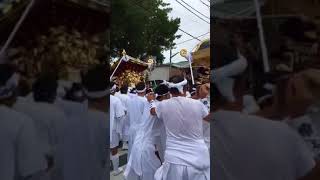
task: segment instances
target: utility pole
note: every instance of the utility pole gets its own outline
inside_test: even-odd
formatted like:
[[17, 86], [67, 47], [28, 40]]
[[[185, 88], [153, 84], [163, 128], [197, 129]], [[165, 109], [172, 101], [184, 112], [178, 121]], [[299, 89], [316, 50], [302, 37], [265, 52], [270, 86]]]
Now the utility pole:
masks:
[[172, 59], [172, 48], [170, 46], [170, 56], [169, 61], [170, 59], [169, 64], [170, 62], [169, 71], [169, 75], [171, 73]]
[[172, 55], [172, 48], [170, 48], [170, 56], [169, 61], [170, 59], [169, 63], [170, 61], [169, 71], [169, 75], [171, 72], [172, 62], [172, 58], [178, 54], [180, 53], [178, 52]]

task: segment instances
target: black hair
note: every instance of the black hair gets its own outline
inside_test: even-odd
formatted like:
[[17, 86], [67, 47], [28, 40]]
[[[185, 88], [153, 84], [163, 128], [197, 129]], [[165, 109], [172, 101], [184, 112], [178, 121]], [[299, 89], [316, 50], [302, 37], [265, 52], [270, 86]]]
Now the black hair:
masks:
[[81, 100], [79, 99], [84, 97], [78, 97], [74, 94], [77, 92], [82, 92], [83, 87], [82, 86], [80, 83], [73, 83], [71, 89], [67, 91], [66, 96], [65, 94], [65, 98], [66, 100], [75, 101], [82, 101], [82, 98]]
[[[169, 82], [176, 84], [181, 82], [184, 81], [184, 77], [183, 76], [175, 75], [176, 76], [172, 76], [169, 80]], [[170, 88], [169, 90], [171, 94], [180, 94], [180, 93], [178, 89], [174, 87], [175, 88]], [[183, 87], [185, 91], [186, 87], [186, 86]]]
[[34, 100], [37, 102], [43, 102], [52, 103], [55, 101], [57, 94], [58, 83], [57, 79], [58, 79], [56, 75], [48, 74], [42, 74], [34, 83], [32, 88]]
[[169, 89], [167, 85], [161, 84], [160, 85], [156, 87], [155, 92], [156, 94], [161, 95], [167, 94], [169, 91]]
[[136, 85], [136, 89], [139, 91], [140, 91], [146, 88], [146, 86], [144, 82], [140, 82]]
[[128, 86], [129, 85], [125, 84], [121, 86], [120, 90], [121, 94], [127, 94], [128, 90]]
[[152, 88], [148, 88], [146, 92], [147, 94], [153, 92], [153, 89]]
[[98, 65], [90, 69], [89, 70], [83, 77], [83, 85], [86, 90], [90, 92], [101, 91], [107, 90], [108, 88], [109, 83], [109, 79], [107, 75], [107, 70], [108, 70], [106, 65]]
[[134, 89], [131, 89], [130, 93], [135, 94], [136, 92], [136, 88], [132, 88]]

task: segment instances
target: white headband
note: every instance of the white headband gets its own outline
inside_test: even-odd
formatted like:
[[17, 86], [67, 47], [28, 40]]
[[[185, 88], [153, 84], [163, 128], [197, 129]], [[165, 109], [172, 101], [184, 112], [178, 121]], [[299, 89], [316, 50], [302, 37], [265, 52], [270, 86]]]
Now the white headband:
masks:
[[187, 85], [188, 82], [185, 78], [184, 81], [180, 82], [175, 84], [176, 83], [167, 82], [170, 89], [171, 88], [177, 88], [182, 95], [183, 93], [183, 88], [186, 84]]
[[161, 95], [157, 94], [155, 94], [155, 98], [165, 96], [171, 93], [169, 92], [166, 93]]
[[164, 79], [162, 83], [159, 84], [169, 85], [168, 84], [170, 83], [165, 80]]
[[13, 95], [13, 94], [14, 89], [18, 86], [19, 79], [19, 75], [16, 73], [14, 73], [7, 81], [5, 85], [1, 87], [0, 88], [0, 99], [5, 99]]
[[107, 96], [109, 93], [109, 91], [107, 90], [102, 91], [90, 92], [86, 89], [84, 89], [84, 92], [86, 95], [87, 96], [90, 98], [101, 98]]
[[142, 89], [144, 90], [136, 90], [137, 93], [142, 93], [146, 91], [146, 88]]

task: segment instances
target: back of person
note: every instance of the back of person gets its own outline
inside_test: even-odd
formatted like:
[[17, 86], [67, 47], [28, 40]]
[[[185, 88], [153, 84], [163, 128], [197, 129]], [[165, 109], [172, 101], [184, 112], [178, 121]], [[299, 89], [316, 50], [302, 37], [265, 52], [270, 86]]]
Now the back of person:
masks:
[[200, 101], [189, 98], [183, 97], [175, 97], [164, 101], [159, 104], [156, 109], [158, 117], [161, 119], [163, 119], [166, 130], [167, 135], [166, 142], [165, 161], [170, 163], [193, 167], [202, 171], [210, 167], [210, 159], [209, 152], [204, 140], [203, 133], [202, 122], [204, 117], [208, 115], [208, 112], [206, 108]]
[[107, 175], [106, 167], [107, 159], [107, 150], [106, 148], [108, 147], [105, 139], [105, 135], [107, 131], [108, 115], [108, 114], [102, 112], [91, 110], [90, 111], [89, 109], [87, 119], [88, 117], [88, 121], [90, 136], [91, 148], [87, 148], [90, 152], [90, 158], [89, 166], [87, 166], [91, 168], [91, 179], [98, 180], [104, 180]]
[[[51, 145], [55, 145], [57, 142], [59, 137], [57, 136], [61, 135], [61, 134], [63, 127], [64, 122], [65, 124], [66, 118], [66, 117], [63, 111], [54, 105], [53, 104], [43, 103], [39, 103], [23, 102], [19, 101], [21, 102], [16, 103], [13, 108], [14, 109], [19, 112], [21, 112], [31, 117], [35, 122], [37, 130], [40, 134], [39, 135], [40, 138], [43, 138], [41, 142], [45, 141]], [[61, 136], [60, 139], [62, 138]]]
[[202, 123], [203, 117], [205, 113], [205, 107], [200, 101], [194, 100], [190, 98], [180, 97], [174, 97], [170, 99], [162, 102], [157, 109], [160, 109], [161, 114], [158, 114], [164, 122], [166, 126], [167, 134], [168, 138], [184, 139], [195, 140], [203, 139]]
[[155, 116], [153, 116], [149, 113], [149, 109], [146, 108], [143, 114], [141, 123], [139, 127], [136, 131], [136, 135], [130, 154], [131, 154], [127, 165], [124, 174], [126, 180], [133, 180], [137, 179], [146, 180], [153, 179], [156, 170], [161, 166], [161, 162], [158, 158], [155, 153], [155, 148], [156, 130], [157, 126], [156, 124], [158, 120]]
[[64, 180], [71, 180], [75, 179], [82, 180], [91, 180], [91, 169], [87, 168], [91, 166], [91, 163], [89, 166], [90, 158], [91, 140], [90, 135], [89, 124], [90, 120], [88, 120], [87, 116], [88, 112], [88, 108], [86, 104], [83, 104], [76, 102], [62, 100], [58, 100], [55, 104], [62, 108], [66, 115], [67, 119], [64, 125], [64, 134], [63, 144], [60, 144], [58, 149], [62, 151], [61, 153], [63, 158], [63, 174]]
[[124, 107], [127, 108], [128, 106], [128, 102], [130, 99], [130, 97], [126, 94], [117, 94], [116, 97], [118, 97], [121, 101]]
[[141, 118], [143, 113], [144, 113], [146, 107], [148, 107], [147, 99], [143, 97], [138, 96], [134, 96], [133, 98], [129, 100], [128, 105], [128, 112], [130, 124], [131, 125], [130, 128], [133, 127], [139, 126], [140, 123], [141, 125], [142, 118]]
[[62, 162], [61, 156], [59, 156], [57, 151], [58, 145], [63, 143], [64, 137], [64, 125], [67, 119], [63, 111], [57, 107], [53, 104], [35, 102], [33, 103], [29, 102], [25, 103], [21, 102], [15, 104], [13, 108], [17, 111], [25, 114], [32, 118], [35, 124], [37, 137], [38, 137], [42, 147], [44, 155], [48, 158], [52, 158], [53, 161], [48, 163], [53, 163], [53, 170], [51, 175], [52, 179], [61, 179], [62, 173]]
[[213, 114], [214, 119], [211, 125], [213, 128], [213, 141], [214, 139], [213, 154], [214, 160], [212, 165], [213, 169], [212, 178], [222, 180], [246, 180], [250, 179], [269, 180], [292, 180], [299, 179], [310, 171], [314, 167], [315, 163], [312, 157], [312, 153], [308, 149], [301, 138], [285, 124], [253, 116], [244, 115], [239, 112], [225, 111], [219, 111]]
[[14, 180], [29, 176], [41, 171], [44, 171], [47, 167], [46, 162], [41, 152], [35, 133], [35, 129], [32, 120], [26, 116], [20, 113], [14, 111], [4, 106], [0, 106], [0, 115], [1, 113], [0, 123], [0, 179], [7, 180]]

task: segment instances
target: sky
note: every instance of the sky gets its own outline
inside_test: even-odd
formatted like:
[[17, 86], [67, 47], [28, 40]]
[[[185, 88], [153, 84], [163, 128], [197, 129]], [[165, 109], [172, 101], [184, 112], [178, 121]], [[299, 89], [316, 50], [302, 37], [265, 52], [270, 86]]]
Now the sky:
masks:
[[[163, 0], [167, 3], [170, 3], [169, 7], [173, 8], [169, 16], [171, 18], [180, 18], [181, 22], [180, 23], [180, 28], [183, 30], [196, 37], [211, 31], [210, 30], [210, 24], [205, 22], [195, 15], [190, 12], [177, 2], [178, 1], [184, 4], [181, 0]], [[203, 2], [209, 5], [210, 4], [208, 0], [182, 0], [192, 6], [195, 9], [210, 18], [210, 9], [201, 2]], [[174, 54], [185, 48], [190, 52], [200, 42], [195, 39], [175, 46], [177, 48], [172, 50], [172, 54]], [[175, 40], [174, 42], [177, 44], [186, 40], [192, 39], [192, 37], [180, 31], [177, 31], [177, 35], [182, 35], [181, 38]], [[171, 59], [173, 63], [187, 60], [178, 54]], [[165, 57], [164, 63], [169, 63], [170, 55], [170, 51], [164, 51], [163, 54]], [[209, 22], [211, 21], [200, 14], [193, 10], [189, 7], [185, 5], [187, 7], [204, 19]], [[210, 33], [198, 38], [201, 40], [207, 39], [210, 37]]]

